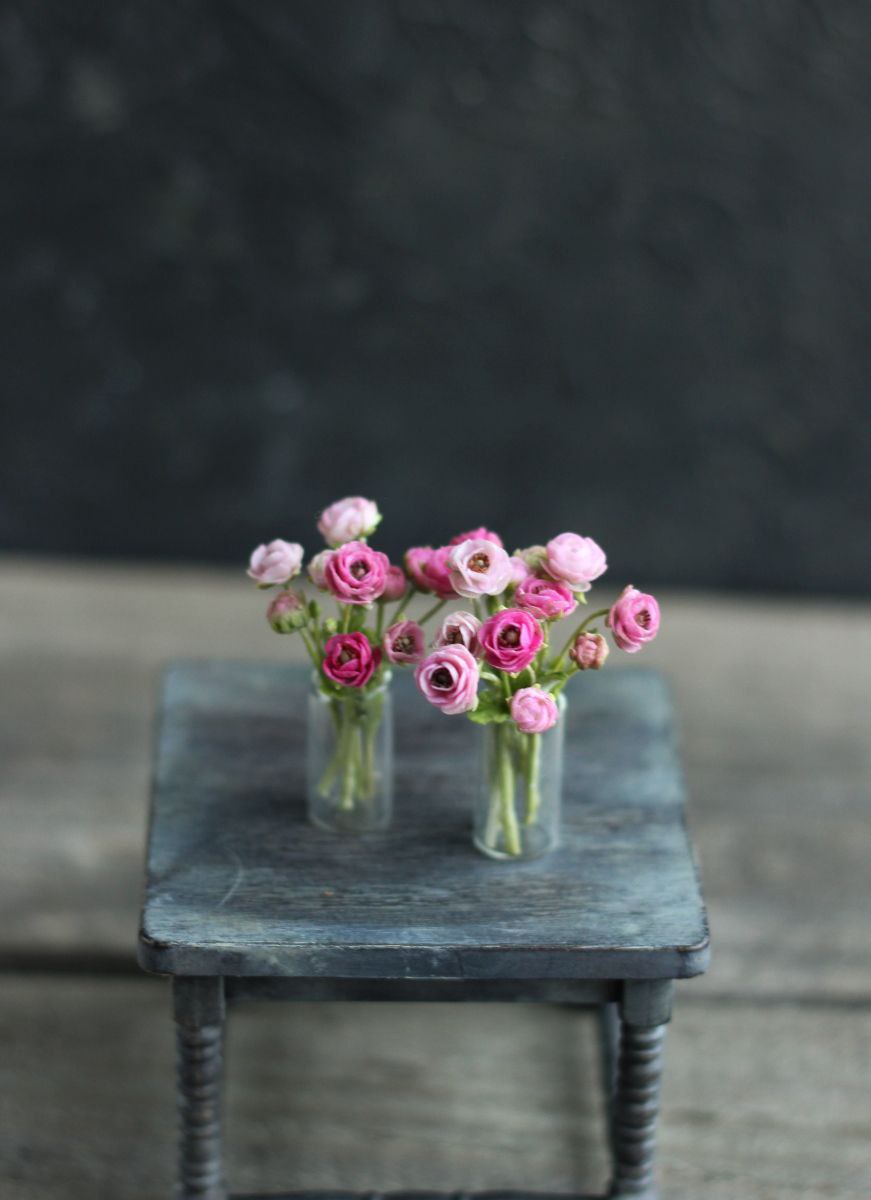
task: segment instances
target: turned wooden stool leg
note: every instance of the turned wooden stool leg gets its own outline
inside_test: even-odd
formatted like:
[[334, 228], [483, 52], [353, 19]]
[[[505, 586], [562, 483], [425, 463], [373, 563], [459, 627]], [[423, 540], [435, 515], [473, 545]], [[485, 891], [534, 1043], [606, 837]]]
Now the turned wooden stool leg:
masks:
[[179, 977], [174, 978], [174, 1000], [177, 1046], [177, 1096], [179, 1116], [179, 1170], [177, 1194], [180, 1200], [225, 1200], [226, 1193], [223, 1180], [221, 1112], [223, 1064], [224, 1001], [223, 980], [219, 977]]
[[670, 980], [626, 983], [621, 1008], [621, 1033], [616, 1085], [613, 1101], [611, 1126], [614, 1172], [611, 1195], [622, 1200], [656, 1200], [657, 1194], [654, 1178], [655, 1139], [662, 1067], [662, 1053], [673, 987]]

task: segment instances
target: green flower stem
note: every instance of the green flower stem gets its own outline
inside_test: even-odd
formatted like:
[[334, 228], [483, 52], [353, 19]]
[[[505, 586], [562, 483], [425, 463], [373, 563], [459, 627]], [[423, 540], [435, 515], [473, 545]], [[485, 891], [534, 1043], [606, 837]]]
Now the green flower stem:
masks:
[[499, 674], [505, 696], [510, 707], [513, 696], [513, 692], [510, 680], [507, 673], [503, 671], [499, 671]]
[[423, 626], [429, 619], [437, 614], [446, 604], [448, 600], [441, 600], [434, 605], [421, 617], [420, 616], [418, 623]]
[[349, 711], [350, 707], [346, 702], [343, 716], [344, 726], [341, 739], [340, 759], [342, 763], [342, 781], [339, 805], [340, 810], [347, 812], [354, 809], [354, 789], [356, 780], [355, 735], [355, 725], [352, 713]]
[[344, 610], [342, 616], [341, 628], [343, 633], [347, 633], [349, 630], [352, 613], [351, 611], [352, 605], [344, 605]]
[[388, 628], [398, 620], [400, 614], [410, 601], [416, 591], [413, 585], [406, 590], [403, 596], [399, 601], [398, 605], [387, 624]]
[[526, 802], [525, 825], [530, 825], [535, 821], [540, 805], [540, 790], [539, 786], [540, 768], [540, 734], [527, 734], [528, 742], [526, 760]]
[[385, 610], [385, 604], [381, 603], [378, 606], [378, 612], [375, 635], [376, 641], [380, 644], [382, 635]]
[[611, 609], [605, 608], [591, 614], [573, 631], [556, 659], [551, 663], [550, 670], [554, 671], [559, 669], [571, 646], [575, 640], [586, 628], [592, 621], [608, 613]]
[[498, 764], [501, 819], [506, 852], [515, 857], [521, 853], [521, 842], [514, 802], [514, 773], [508, 736], [509, 730], [500, 729], [497, 733], [499, 743]]

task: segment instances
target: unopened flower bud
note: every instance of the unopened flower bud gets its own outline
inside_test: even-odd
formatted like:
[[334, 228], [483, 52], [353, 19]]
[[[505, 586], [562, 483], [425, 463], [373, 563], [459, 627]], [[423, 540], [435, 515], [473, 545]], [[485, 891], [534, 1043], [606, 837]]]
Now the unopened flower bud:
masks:
[[273, 630], [279, 633], [290, 633], [302, 627], [305, 622], [304, 600], [298, 593], [291, 590], [282, 590], [273, 598], [268, 607], [266, 615], [269, 623]]
[[602, 667], [609, 654], [609, 647], [604, 637], [600, 634], [583, 632], [578, 635], [569, 652], [569, 656], [576, 664], [579, 670], [593, 669], [598, 670]]
[[330, 617], [325, 619], [323, 623], [323, 630], [327, 636], [331, 636], [338, 632], [339, 624], [335, 618]]

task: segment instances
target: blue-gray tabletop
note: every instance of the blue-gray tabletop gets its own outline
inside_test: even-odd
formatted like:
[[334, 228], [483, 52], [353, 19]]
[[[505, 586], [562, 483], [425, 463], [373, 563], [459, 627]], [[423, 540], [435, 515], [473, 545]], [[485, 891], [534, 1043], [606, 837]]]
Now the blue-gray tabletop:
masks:
[[310, 679], [305, 668], [207, 660], [174, 665], [167, 670], [161, 699], [139, 956], [146, 970], [179, 975], [274, 976], [329, 979], [490, 980], [671, 979], [700, 974], [708, 962], [707, 922], [684, 820], [684, 794], [668, 688], [658, 673], [624, 668], [579, 677], [569, 691], [562, 844], [548, 856], [526, 863], [491, 862], [473, 849], [470, 836], [472, 801], [478, 778], [476, 747], [480, 729], [461, 717], [446, 717], [423, 702], [406, 674], [396, 679], [396, 818], [387, 832], [355, 838], [326, 834], [307, 824], [305, 794], [305, 718]]

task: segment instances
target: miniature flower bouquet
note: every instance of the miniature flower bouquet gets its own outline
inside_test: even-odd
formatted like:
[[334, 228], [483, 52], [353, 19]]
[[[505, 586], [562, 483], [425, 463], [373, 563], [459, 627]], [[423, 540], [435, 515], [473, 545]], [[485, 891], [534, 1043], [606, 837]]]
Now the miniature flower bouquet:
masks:
[[[431, 653], [416, 667], [416, 684], [426, 699], [447, 715], [464, 714], [484, 727], [483, 782], [474, 816], [474, 841], [479, 850], [493, 859], [516, 860], [537, 857], [557, 844], [560, 824], [565, 686], [576, 673], [602, 668], [610, 649], [598, 621], [620, 649], [633, 654], [655, 637], [660, 623], [657, 600], [629, 585], [612, 605], [593, 611], [575, 624], [578, 606], [587, 604], [587, 592], [607, 568], [606, 555], [593, 539], [565, 532], [546, 544], [507, 555], [497, 534], [479, 530], [447, 547], [409, 550], [405, 564], [418, 585], [445, 599], [455, 595], [471, 601], [472, 611], [453, 612], [444, 620]], [[571, 633], [552, 645], [553, 636], [564, 621], [570, 625]]]

